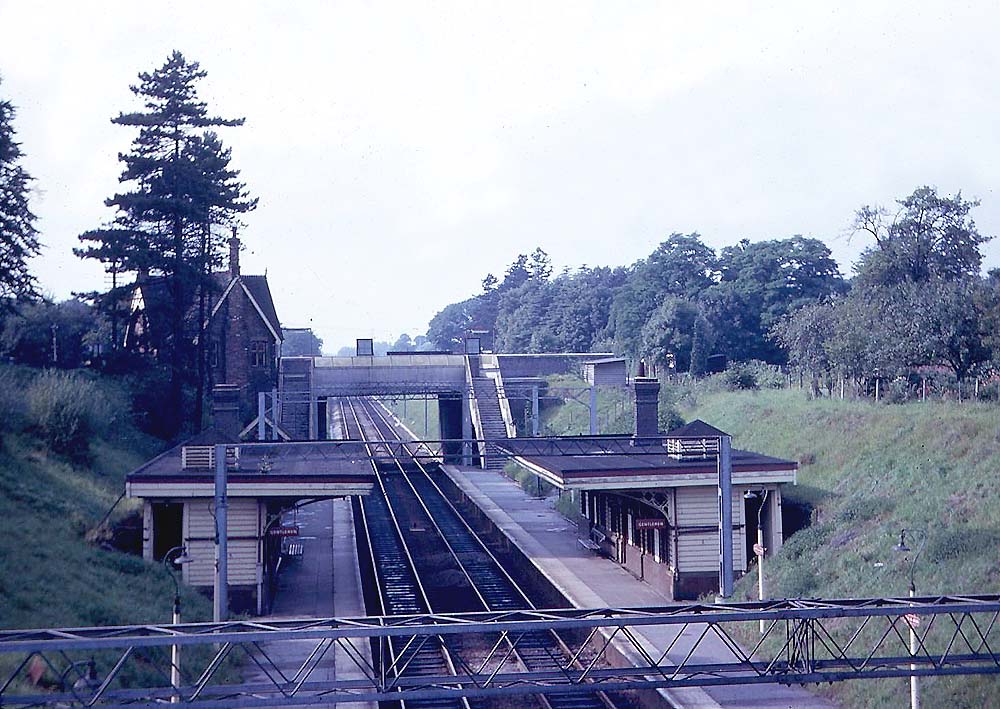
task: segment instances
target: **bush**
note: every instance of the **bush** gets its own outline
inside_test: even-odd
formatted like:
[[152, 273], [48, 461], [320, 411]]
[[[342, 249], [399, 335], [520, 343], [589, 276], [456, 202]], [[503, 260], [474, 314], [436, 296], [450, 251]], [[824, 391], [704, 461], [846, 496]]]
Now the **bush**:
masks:
[[751, 360], [746, 362], [733, 363], [730, 368], [718, 375], [729, 390], [767, 389], [779, 389], [785, 387], [785, 376], [779, 367], [756, 360]]
[[112, 412], [112, 407], [94, 382], [76, 373], [47, 370], [40, 374], [28, 385], [26, 393], [29, 424], [35, 428], [52, 451], [79, 460], [89, 458], [89, 441], [91, 436], [103, 429]]

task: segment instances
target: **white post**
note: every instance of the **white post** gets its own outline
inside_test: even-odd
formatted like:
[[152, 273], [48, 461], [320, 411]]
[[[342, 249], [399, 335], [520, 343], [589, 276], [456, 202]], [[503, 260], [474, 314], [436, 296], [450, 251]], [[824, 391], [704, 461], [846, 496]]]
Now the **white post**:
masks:
[[595, 435], [598, 433], [597, 412], [597, 398], [596, 385], [591, 385], [589, 393], [589, 398], [590, 420], [589, 431], [591, 435]]
[[279, 425], [281, 417], [280, 403], [277, 389], [273, 388], [271, 392], [271, 412], [273, 424], [271, 432], [271, 440], [278, 440], [277, 426]]
[[[171, 645], [171, 664], [170, 681], [172, 690], [170, 701], [171, 704], [180, 703], [180, 697], [179, 690], [181, 681], [180, 672], [180, 645]], [[181, 622], [180, 601], [180, 597], [175, 595], [172, 619], [172, 622], [175, 626]]]
[[[764, 562], [765, 552], [763, 528], [760, 522], [760, 515], [758, 515], [757, 544], [758, 578], [758, 596], [761, 603], [765, 597], [764, 570]], [[766, 622], [763, 618], [759, 622], [760, 633], [764, 635]], [[761, 503], [762, 505], [766, 503], [766, 496]]]
[[[919, 678], [916, 674], [911, 674], [910, 679], [910, 701], [911, 709], [920, 709]], [[915, 630], [913, 624], [909, 624], [909, 642], [911, 657], [915, 658], [918, 650], [918, 644]], [[911, 585], [909, 594], [912, 599], [916, 592], [915, 588]], [[911, 663], [910, 668], [911, 672], [915, 672], [917, 668], [916, 663]]]
[[258, 410], [257, 433], [257, 441], [263, 441], [266, 437], [266, 427], [265, 423], [266, 407], [266, 393], [262, 391], [258, 393]]

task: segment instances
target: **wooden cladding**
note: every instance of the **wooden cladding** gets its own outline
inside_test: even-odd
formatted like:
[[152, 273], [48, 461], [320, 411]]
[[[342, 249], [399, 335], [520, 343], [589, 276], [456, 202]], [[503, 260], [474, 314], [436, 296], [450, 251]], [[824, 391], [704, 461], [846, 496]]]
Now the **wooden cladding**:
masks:
[[719, 439], [715, 437], [705, 438], [666, 438], [667, 454], [680, 459], [702, 459], [713, 458], [719, 454]]

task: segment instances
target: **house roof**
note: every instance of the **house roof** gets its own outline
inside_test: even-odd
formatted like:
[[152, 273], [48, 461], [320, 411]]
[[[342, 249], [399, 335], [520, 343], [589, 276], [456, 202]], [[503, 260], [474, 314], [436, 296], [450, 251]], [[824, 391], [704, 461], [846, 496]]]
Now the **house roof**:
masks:
[[619, 363], [623, 363], [627, 360], [623, 357], [607, 357], [603, 358], [590, 360], [583, 364], [604, 364]]
[[[230, 278], [221, 295], [211, 310], [208, 320], [213, 318], [234, 289], [239, 286], [247, 296], [276, 341], [282, 341], [283, 337], [280, 323], [278, 319], [267, 281], [266, 276], [262, 275], [242, 275]], [[212, 274], [216, 279], [227, 274]]]
[[266, 275], [247, 275], [240, 277], [249, 294], [259, 307], [266, 321], [279, 340], [283, 339], [282, 330], [271, 295]]

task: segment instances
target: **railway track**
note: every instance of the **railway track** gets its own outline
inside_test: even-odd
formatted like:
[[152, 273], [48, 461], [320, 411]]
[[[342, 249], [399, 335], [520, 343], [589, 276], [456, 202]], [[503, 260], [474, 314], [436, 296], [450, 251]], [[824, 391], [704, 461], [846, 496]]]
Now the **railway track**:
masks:
[[[403, 536], [394, 512], [390, 506], [381, 474], [377, 474], [378, 487], [361, 500], [359, 507], [377, 587], [382, 615], [420, 614], [430, 612], [431, 604], [416, 572], [415, 565], [408, 549], [402, 541]], [[379, 658], [386, 674], [411, 678], [455, 674], [453, 661], [441, 638], [437, 636], [417, 646], [389, 643], [389, 658]], [[470, 709], [468, 699], [456, 700], [410, 700], [399, 703], [407, 709]], [[349, 436], [362, 438], [362, 422], [353, 408], [344, 417]], [[376, 452], [369, 447], [369, 455]]]
[[[380, 463], [379, 486], [383, 498], [369, 507], [384, 506], [394, 521], [394, 530], [402, 540], [403, 534], [392, 510], [405, 510], [412, 519], [416, 516], [433, 530], [467, 581], [481, 608], [470, 607], [463, 610], [515, 611], [536, 609], [534, 605], [475, 532], [465, 521], [434, 481], [432, 474], [438, 471], [436, 464], [423, 464], [415, 458], [397, 459], [391, 464]], [[519, 637], [514, 647], [507, 641], [509, 653], [520, 664], [532, 671], [561, 672], [573, 655], [555, 632], [529, 633]], [[370, 400], [350, 398], [341, 404], [350, 412], [345, 417], [356, 422], [355, 432], [368, 440], [401, 440], [384, 407]], [[614, 703], [602, 692], [582, 689], [578, 691], [540, 695], [539, 700], [549, 709], [614, 709]], [[410, 567], [419, 583], [416, 564]], [[436, 600], [424, 598], [430, 607]], [[388, 450], [386, 446], [379, 454], [384, 456]], [[366, 521], [378, 523], [378, 519], [370, 518]]]

